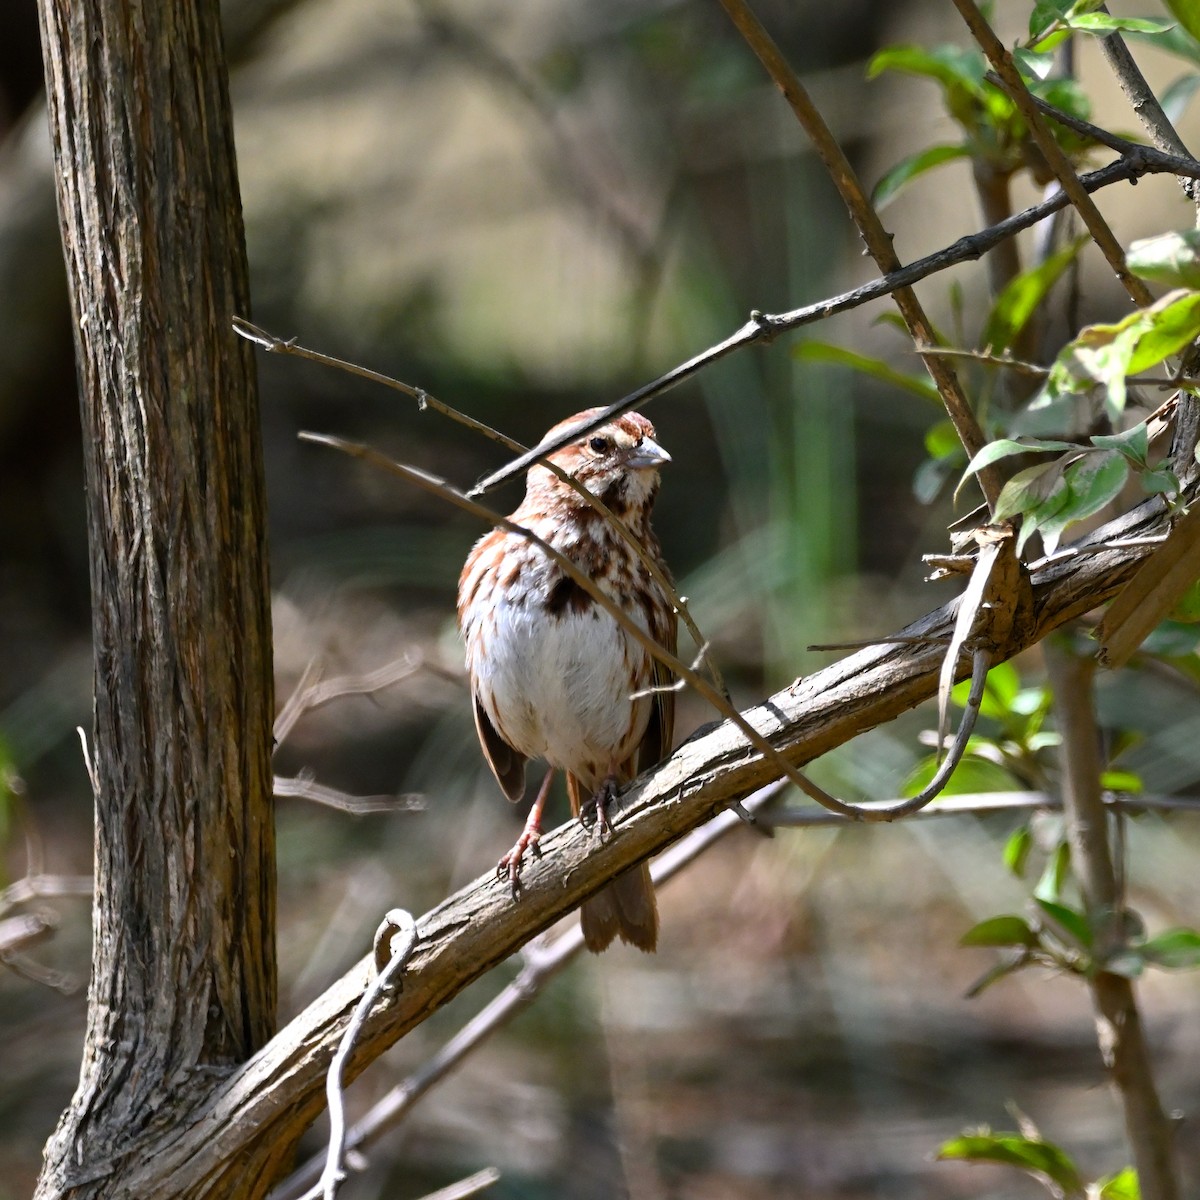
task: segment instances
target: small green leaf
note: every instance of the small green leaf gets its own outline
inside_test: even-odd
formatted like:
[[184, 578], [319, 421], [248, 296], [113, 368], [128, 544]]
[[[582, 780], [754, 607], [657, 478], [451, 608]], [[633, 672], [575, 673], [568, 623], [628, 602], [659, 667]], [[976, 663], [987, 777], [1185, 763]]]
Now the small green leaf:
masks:
[[1136, 18], [1116, 17], [1102, 13], [1084, 13], [1068, 18], [1067, 23], [1071, 29], [1102, 36], [1115, 32], [1136, 32], [1148, 35], [1160, 34], [1174, 28], [1174, 23], [1154, 18]]
[[1064, 477], [1065, 457], [1048, 463], [1038, 464], [1018, 472], [1004, 485], [997, 500], [993, 518], [997, 523], [1020, 513], [1031, 517], [1037, 509], [1040, 519], [1047, 519], [1069, 502], [1070, 494]]
[[992, 966], [971, 984], [965, 993], [966, 998], [973, 999], [985, 990], [1002, 979], [1029, 965], [1032, 960], [1026, 949], [1022, 948], [1001, 951], [1000, 960]]
[[1032, 835], [1027, 825], [1022, 825], [1015, 830], [1006, 841], [1003, 853], [1003, 860], [1005, 865], [1012, 874], [1019, 878], [1024, 876], [1029, 854], [1032, 848], [1033, 840]]
[[943, 419], [928, 428], [924, 436], [925, 449], [931, 458], [938, 459], [948, 458], [963, 451], [962, 444], [952, 422]]
[[1140, 482], [1147, 493], [1152, 495], [1157, 494], [1173, 495], [1180, 491], [1180, 481], [1173, 471], [1164, 467], [1159, 468], [1143, 470], [1139, 475]]
[[1073, 0], [1037, 0], [1032, 9], [1028, 29], [1030, 39], [1036, 41], [1052, 25], [1063, 21], [1072, 8]]
[[1188, 969], [1200, 966], [1200, 932], [1190, 928], [1175, 928], [1159, 934], [1145, 942], [1140, 949], [1143, 956], [1148, 963], [1170, 969]]
[[961, 936], [958, 945], [981, 947], [1024, 946], [1031, 948], [1037, 945], [1038, 937], [1027, 921], [1017, 915], [1004, 915], [987, 919], [978, 923]]
[[1099, 1192], [1098, 1200], [1141, 1200], [1141, 1193], [1137, 1173], [1133, 1167], [1127, 1167], [1114, 1175], [1098, 1181]]
[[1142, 310], [1150, 319], [1149, 327], [1138, 338], [1127, 369], [1128, 374], [1137, 374], [1156, 364], [1190, 344], [1200, 332], [1200, 291], [1174, 291], [1163, 297], [1149, 308]]
[[981, 54], [946, 45], [929, 50], [914, 45], [897, 45], [885, 48], [874, 55], [867, 67], [867, 79], [874, 79], [888, 69], [925, 77], [935, 80], [948, 90], [959, 89], [981, 96], [986, 65]]
[[970, 157], [972, 150], [966, 144], [948, 145], [933, 146], [905, 157], [888, 170], [877, 182], [872, 192], [872, 199], [876, 207], [882, 209], [908, 184], [923, 174], [947, 162]]
[[1059, 932], [1063, 933], [1081, 949], [1090, 950], [1093, 944], [1093, 932], [1085, 915], [1080, 911], [1063, 904], [1035, 897], [1035, 902], [1057, 927]]
[[1200, 623], [1200, 581], [1190, 586], [1179, 599], [1169, 615], [1170, 620], [1186, 624]]
[[1140, 777], [1134, 772], [1121, 770], [1107, 770], [1101, 773], [1101, 786], [1104, 790], [1116, 793], [1131, 794], [1137, 794], [1143, 791], [1143, 783]]
[[1054, 1144], [1014, 1133], [986, 1133], [965, 1135], [947, 1142], [938, 1150], [938, 1160], [955, 1159], [977, 1162], [987, 1162], [1018, 1167], [1038, 1177], [1051, 1181], [1069, 1195], [1082, 1196], [1084, 1188], [1083, 1182], [1072, 1160], [1061, 1148]]
[[829, 362], [846, 366], [898, 387], [934, 404], [940, 404], [938, 390], [927, 375], [920, 376], [900, 371], [882, 360], [862, 355], [850, 350], [823, 342], [803, 341], [792, 349], [792, 356], [799, 361], [812, 362]]
[[1001, 355], [1011, 347], [1047, 294], [1089, 239], [1080, 236], [1041, 264], [1018, 275], [1007, 284], [996, 299], [988, 318], [981, 340], [982, 346], [994, 354]]
[[1036, 901], [1056, 902], [1060, 897], [1070, 868], [1070, 854], [1069, 845], [1064, 841], [1059, 844], [1050, 855], [1033, 894]]
[[1145, 42], [1159, 49], [1176, 55], [1195, 65], [1200, 67], [1200, 41], [1181, 26], [1151, 35], [1134, 30], [1127, 33], [1131, 39]]
[[[1022, 783], [1011, 773], [997, 763], [967, 752], [952, 774], [941, 795], [957, 795], [1018, 790]], [[931, 755], [919, 763], [904, 782], [901, 791], [901, 796], [915, 796], [931, 782], [939, 765], [936, 756]]]
[[973, 457], [964, 474], [964, 478], [1006, 457], [1020, 453], [1033, 452], [1048, 452], [1082, 449], [1076, 443], [1030, 438], [1021, 439], [1000, 439], [985, 446]]
[[1128, 477], [1129, 466], [1124, 457], [1116, 451], [1102, 451], [1084, 457], [1067, 467], [1064, 476], [1069, 492], [1068, 502], [1056, 515], [1066, 523], [1082, 520], [1100, 511], [1119, 494]]
[[1094, 435], [1089, 439], [1096, 448], [1116, 450], [1126, 457], [1134, 466], [1145, 467], [1149, 442], [1146, 422], [1144, 421], [1130, 429], [1118, 434], [1108, 435]]
[[[1132, 272], [1149, 281], [1167, 286], [1193, 288], [1200, 286], [1200, 230], [1194, 229], [1179, 230], [1132, 242], [1126, 256], [1126, 264]], [[1188, 78], [1200, 84], [1200, 75], [1193, 74]]]

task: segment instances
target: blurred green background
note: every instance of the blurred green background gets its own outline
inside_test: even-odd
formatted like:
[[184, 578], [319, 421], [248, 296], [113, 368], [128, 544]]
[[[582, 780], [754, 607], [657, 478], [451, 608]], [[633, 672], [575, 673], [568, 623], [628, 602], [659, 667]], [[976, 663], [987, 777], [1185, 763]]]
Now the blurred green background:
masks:
[[[275, 334], [393, 375], [530, 443], [565, 414], [612, 400], [733, 331], [753, 308], [778, 312], [872, 279], [874, 272], [802, 134], [715, 2], [228, 0], [225, 12], [256, 321]], [[345, 1197], [412, 1197], [490, 1164], [504, 1173], [492, 1196], [868, 1199], [1043, 1195], [1035, 1184], [993, 1169], [932, 1163], [939, 1144], [971, 1124], [1011, 1127], [1013, 1100], [1096, 1176], [1126, 1163], [1118, 1108], [1103, 1082], [1085, 990], [1068, 980], [1020, 976], [969, 1002], [962, 993], [990, 959], [954, 944], [976, 919], [1020, 907], [1026, 889], [1003, 870], [999, 852], [1019, 817], [1001, 816], [847, 830], [734, 836], [662, 893], [663, 947], [653, 960], [623, 948], [572, 967], [533, 1008], [424, 1102], [345, 1188]], [[329, 675], [365, 673], [415, 650], [427, 666], [377, 696], [348, 698], [305, 716], [279, 751], [276, 769], [355, 794], [420, 794], [424, 810], [354, 817], [294, 799], [279, 800], [282, 1016], [286, 1020], [364, 953], [382, 911], [397, 903], [419, 913], [490, 867], [519, 826], [477, 754], [452, 616], [456, 575], [479, 528], [396, 480], [295, 438], [304, 428], [353, 437], [466, 487], [503, 460], [493, 446], [392, 392], [294, 358], [260, 356], [280, 704], [315, 658]], [[912, 486], [937, 409], [880, 383], [792, 355], [799, 336], [729, 358], [646, 410], [673, 457], [656, 514], [665, 553], [740, 704], [830, 660], [808, 644], [884, 634], [950, 597], [921, 583], [920, 553], [945, 550], [950, 498], [919, 504]], [[90, 870], [90, 799], [75, 728], [91, 726], [88, 580], [71, 332], [58, 245], [33, 0], [7, 0], [0, 10], [0, 759], [7, 783], [0, 819], [5, 884], [37, 866], [56, 874]], [[966, 41], [947, 5], [927, 0], [757, 5], [868, 185], [905, 154], [950, 136], [933, 88], [897, 75], [866, 83], [868, 57], [886, 43]], [[0, 1200], [29, 1193], [44, 1140], [75, 1085], [85, 996], [0, 972]], [[1189, 790], [1200, 776], [1196, 692], [1177, 678], [1125, 673], [1102, 680], [1105, 724], [1138, 730], [1137, 765], [1150, 791]], [[1132, 901], [1154, 925], [1200, 921], [1196, 817], [1143, 817], [1129, 832]], [[1143, 991], [1167, 1107], [1196, 1111], [1200, 991], [1193, 976], [1154, 976]], [[968, 168], [955, 163], [910, 189], [885, 214], [903, 260], [925, 254], [980, 226]], [[816, 764], [814, 777], [848, 797], [892, 797], [923, 756], [921, 711]], [[355, 1112], [424, 1059], [515, 972], [511, 965], [476, 986], [379, 1062], [350, 1093]], [[1124, 241], [1190, 221], [1173, 180], [1160, 176], [1100, 200]], [[880, 303], [823, 323], [810, 335], [918, 369]], [[920, 289], [937, 322], [976, 329], [986, 305], [985, 269], [971, 264]], [[60, 928], [31, 957], [84, 981], [90, 928], [83, 902], [53, 902]], [[1090, 46], [1078, 62], [1101, 124], [1135, 126]], [[1084, 255], [1081, 318], [1110, 318], [1125, 310], [1101, 260]], [[683, 737], [714, 714], [685, 697], [676, 726]], [[1024, 6], [1001, 4], [998, 25], [1009, 41], [1020, 31]], [[1154, 80], [1171, 67], [1138, 51]], [[507, 512], [520, 498], [513, 487], [493, 499]], [[1037, 654], [1019, 666], [1037, 680]]]

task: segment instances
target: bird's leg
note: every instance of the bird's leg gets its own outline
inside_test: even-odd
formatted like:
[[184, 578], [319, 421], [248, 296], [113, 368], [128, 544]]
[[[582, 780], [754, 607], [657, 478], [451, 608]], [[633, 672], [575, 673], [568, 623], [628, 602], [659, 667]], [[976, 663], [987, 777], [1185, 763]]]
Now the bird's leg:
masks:
[[518, 898], [520, 887], [520, 875], [523, 856], [526, 850], [530, 850], [536, 857], [542, 857], [539, 845], [542, 815], [555, 770], [549, 767], [533, 803], [521, 834], [511, 849], [499, 860], [496, 870], [497, 878], [508, 877], [514, 901]]
[[594, 823], [598, 836], [602, 839], [612, 833], [612, 826], [607, 814], [607, 808], [616, 797], [618, 789], [616, 771], [610, 771], [605, 777], [580, 812], [580, 821], [586, 827]]

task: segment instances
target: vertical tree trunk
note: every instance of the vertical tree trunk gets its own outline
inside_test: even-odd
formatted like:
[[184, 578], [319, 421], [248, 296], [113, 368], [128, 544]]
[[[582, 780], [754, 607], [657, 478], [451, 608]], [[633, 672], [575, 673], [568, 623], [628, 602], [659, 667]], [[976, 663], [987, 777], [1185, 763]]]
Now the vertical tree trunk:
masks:
[[217, 0], [39, 0], [62, 234], [72, 291], [85, 449], [95, 659], [96, 899], [87, 1035], [79, 1088], [49, 1145], [38, 1197], [134, 1194], [138, 1161], [171, 1124], [187, 1120], [223, 1073], [262, 1045], [273, 1032], [276, 995], [270, 721], [273, 708], [263, 474], [252, 354], [231, 331], [231, 316], [248, 312], [247, 272]]

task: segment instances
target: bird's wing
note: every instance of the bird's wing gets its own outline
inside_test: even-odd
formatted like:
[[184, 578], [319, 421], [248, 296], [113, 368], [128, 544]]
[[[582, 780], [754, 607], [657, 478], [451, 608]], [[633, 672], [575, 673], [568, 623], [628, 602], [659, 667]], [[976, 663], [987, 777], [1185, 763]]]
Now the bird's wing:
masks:
[[473, 693], [473, 711], [478, 736], [485, 759], [509, 800], [515, 803], [522, 799], [525, 791], [525, 778], [526, 758], [509, 745], [495, 728], [481, 702], [478, 693]]
[[[673, 746], [675, 705], [676, 693], [670, 689], [675, 680], [672, 671], [662, 663], [654, 660], [651, 684], [656, 690], [652, 698], [652, 706], [648, 726], [639, 747], [637, 759], [637, 771], [641, 772], [656, 764], [669, 754]], [[672, 611], [664, 636], [659, 640], [663, 647], [675, 654], [677, 637], [677, 618]]]

